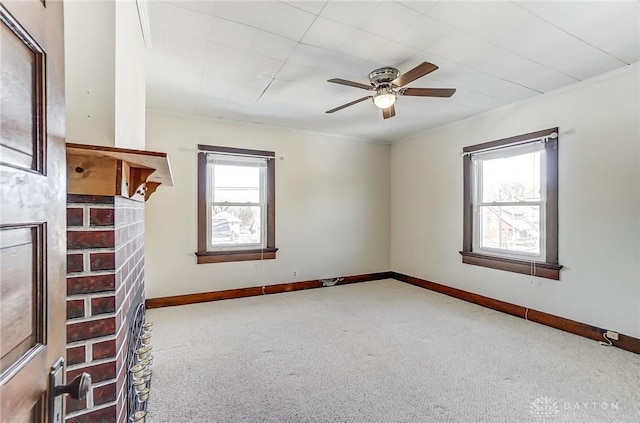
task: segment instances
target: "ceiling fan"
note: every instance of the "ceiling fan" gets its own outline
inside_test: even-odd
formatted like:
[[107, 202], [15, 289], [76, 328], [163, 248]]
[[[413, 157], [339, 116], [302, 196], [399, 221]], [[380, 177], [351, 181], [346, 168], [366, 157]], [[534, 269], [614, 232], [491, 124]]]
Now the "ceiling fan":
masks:
[[364, 89], [375, 93], [342, 105], [330, 110], [325, 113], [332, 113], [361, 102], [368, 99], [372, 99], [375, 105], [382, 110], [383, 118], [386, 119], [395, 116], [395, 109], [394, 105], [398, 96], [444, 97], [451, 97], [457, 89], [430, 88], [402, 88], [407, 84], [438, 69], [438, 66], [428, 62], [423, 62], [407, 72], [401, 75], [396, 68], [389, 67], [385, 67], [374, 70], [369, 75], [370, 85], [360, 83], [337, 78], [329, 79], [328, 82]]

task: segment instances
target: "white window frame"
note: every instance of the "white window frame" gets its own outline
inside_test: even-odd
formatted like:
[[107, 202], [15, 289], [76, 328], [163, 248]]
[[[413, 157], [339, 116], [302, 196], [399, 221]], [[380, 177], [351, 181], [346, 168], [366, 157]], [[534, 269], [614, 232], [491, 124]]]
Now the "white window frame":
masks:
[[[267, 159], [260, 157], [245, 157], [212, 153], [207, 153], [207, 251], [233, 251], [260, 248], [261, 249], [266, 247], [267, 231], [267, 194]], [[213, 210], [217, 206], [237, 207], [248, 206], [259, 207], [261, 219], [260, 224], [260, 242], [252, 244], [235, 244], [217, 246], [213, 244], [212, 224]], [[256, 167], [260, 168], [260, 173], [259, 202], [230, 202], [226, 201], [216, 202], [214, 196], [216, 188], [215, 181], [215, 165], [246, 167]]]
[[[472, 243], [473, 250], [499, 256], [544, 262], [546, 258], [546, 226], [545, 221], [546, 199], [546, 157], [543, 141], [521, 145], [507, 146], [493, 150], [475, 153], [471, 155], [473, 166], [472, 181], [473, 229], [474, 227]], [[516, 202], [512, 201], [482, 202], [483, 163], [488, 160], [503, 158], [505, 159], [517, 156], [536, 152], [540, 152], [540, 178], [539, 182], [540, 192], [540, 201], [522, 201]], [[481, 211], [482, 207], [527, 206], [539, 206], [539, 253], [531, 253], [498, 248], [485, 247], [481, 245], [483, 227], [482, 226]]]

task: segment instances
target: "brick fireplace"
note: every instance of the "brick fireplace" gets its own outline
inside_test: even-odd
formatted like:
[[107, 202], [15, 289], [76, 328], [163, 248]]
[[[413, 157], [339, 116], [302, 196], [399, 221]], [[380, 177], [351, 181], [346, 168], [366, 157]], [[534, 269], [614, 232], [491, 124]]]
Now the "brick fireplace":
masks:
[[162, 179], [162, 171], [155, 182], [148, 177], [155, 171], [149, 164], [149, 153], [152, 161], [162, 158], [168, 167], [165, 155], [133, 150], [77, 145], [68, 145], [67, 244], [67, 341], [66, 380], [71, 381], [78, 373], [87, 372], [92, 376], [92, 386], [86, 398], [80, 401], [66, 397], [66, 423], [125, 423], [136, 410], [146, 409], [146, 404], [136, 403], [129, 370], [136, 359], [135, 352], [140, 345], [139, 338], [144, 311], [144, 225], [145, 201], [160, 183], [172, 182], [170, 177]]
[[123, 422], [128, 420], [126, 407], [128, 351], [127, 347], [130, 322], [130, 311], [140, 304], [144, 295], [144, 203], [114, 196], [69, 195], [67, 202], [67, 242], [68, 248], [67, 275], [67, 380], [72, 380], [78, 373], [85, 372], [91, 373], [93, 386], [88, 396], [83, 400], [73, 400], [67, 396], [67, 422]]

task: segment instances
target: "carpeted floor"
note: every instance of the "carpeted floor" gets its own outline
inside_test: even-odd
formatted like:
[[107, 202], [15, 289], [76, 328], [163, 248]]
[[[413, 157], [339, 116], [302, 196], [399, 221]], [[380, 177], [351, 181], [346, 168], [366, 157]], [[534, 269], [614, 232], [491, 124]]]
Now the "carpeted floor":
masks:
[[312, 422], [640, 422], [640, 356], [612, 347], [602, 347], [596, 342], [393, 280], [379, 281], [280, 294], [149, 310], [146, 319], [154, 323], [152, 342], [155, 359], [147, 422], [267, 422], [271, 423]]

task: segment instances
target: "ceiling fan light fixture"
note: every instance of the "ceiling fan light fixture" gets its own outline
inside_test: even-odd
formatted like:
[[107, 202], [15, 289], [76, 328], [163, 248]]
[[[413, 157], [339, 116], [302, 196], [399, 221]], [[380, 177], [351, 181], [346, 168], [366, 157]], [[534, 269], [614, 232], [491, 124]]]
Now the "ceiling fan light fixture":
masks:
[[376, 106], [381, 109], [385, 109], [395, 104], [396, 100], [396, 94], [390, 90], [383, 90], [374, 95], [373, 101]]

